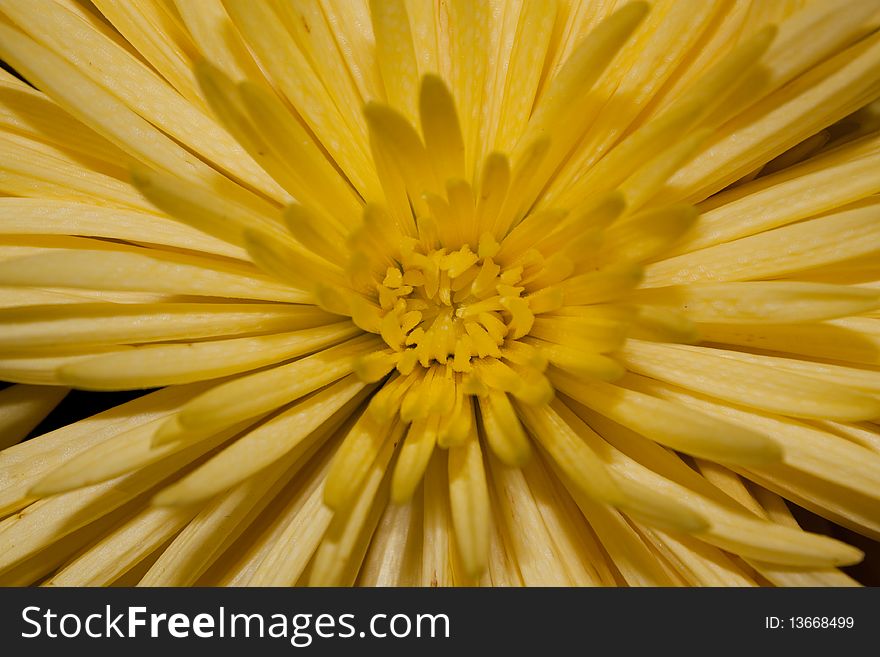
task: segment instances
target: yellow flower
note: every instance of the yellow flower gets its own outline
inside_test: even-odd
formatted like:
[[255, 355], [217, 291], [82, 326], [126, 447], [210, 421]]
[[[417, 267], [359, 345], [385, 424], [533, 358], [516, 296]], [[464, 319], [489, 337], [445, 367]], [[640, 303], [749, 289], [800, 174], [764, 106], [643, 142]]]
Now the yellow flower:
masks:
[[[0, 396], [0, 583], [208, 585], [848, 585], [856, 583], [836, 567], [859, 562], [862, 552], [832, 538], [800, 530], [784, 499], [872, 538], [880, 537], [880, 115], [880, 1], [801, 1], [397, 0], [0, 0], [0, 56], [34, 87], [3, 74], [0, 88], [0, 378], [13, 383]], [[98, 391], [161, 388], [115, 408], [18, 444], [72, 387]]]

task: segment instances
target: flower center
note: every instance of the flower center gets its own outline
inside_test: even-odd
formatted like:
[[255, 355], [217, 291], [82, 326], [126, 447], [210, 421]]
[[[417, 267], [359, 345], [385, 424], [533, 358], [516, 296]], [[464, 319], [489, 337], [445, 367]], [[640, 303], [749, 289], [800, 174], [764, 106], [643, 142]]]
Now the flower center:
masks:
[[425, 247], [419, 243], [401, 253], [401, 263], [388, 267], [384, 279], [376, 287], [383, 314], [380, 333], [388, 346], [401, 354], [396, 366], [402, 374], [409, 374], [418, 363], [427, 369], [433, 362], [450, 365], [454, 372], [471, 372], [474, 358], [501, 358], [506, 339], [515, 340], [529, 332], [534, 320], [522, 287], [523, 266], [503, 266], [493, 260], [500, 247], [487, 235], [482, 239], [476, 253], [467, 244], [456, 250]]

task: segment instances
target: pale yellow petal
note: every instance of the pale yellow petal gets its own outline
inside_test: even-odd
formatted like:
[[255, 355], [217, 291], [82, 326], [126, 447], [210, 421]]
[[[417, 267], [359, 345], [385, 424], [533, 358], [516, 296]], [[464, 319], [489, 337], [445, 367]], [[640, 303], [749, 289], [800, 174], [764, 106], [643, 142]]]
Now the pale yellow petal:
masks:
[[15, 444], [28, 435], [63, 399], [70, 390], [61, 386], [55, 387], [24, 385], [12, 385], [0, 391], [0, 451]]

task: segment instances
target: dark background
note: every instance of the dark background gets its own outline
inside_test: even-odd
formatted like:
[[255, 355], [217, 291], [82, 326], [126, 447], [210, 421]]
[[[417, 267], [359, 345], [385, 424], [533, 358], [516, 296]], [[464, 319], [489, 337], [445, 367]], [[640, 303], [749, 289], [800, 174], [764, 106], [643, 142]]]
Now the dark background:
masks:
[[[222, 654], [284, 655], [302, 654], [315, 655], [369, 654], [418, 656], [439, 655], [612, 655], [659, 654], [696, 655], [733, 654], [744, 648], [759, 649], [754, 654], [790, 654], [801, 647], [810, 649], [802, 654], [867, 654], [864, 647], [876, 645], [878, 589], [490, 589], [102, 589], [42, 589], [0, 589], [0, 643], [7, 655], [50, 654], [55, 651], [92, 655], [157, 655], [187, 655], [204, 648]], [[104, 611], [108, 604], [114, 617], [130, 606], [145, 606], [147, 613], [186, 613], [191, 619], [198, 613], [209, 613], [218, 619], [221, 606], [228, 613], [284, 614], [288, 619], [296, 614], [313, 614], [309, 631], [316, 638], [303, 652], [281, 638], [196, 638], [172, 639], [162, 628], [158, 638], [60, 639], [21, 639], [21, 633], [36, 631], [20, 617], [25, 606], [35, 606], [61, 615], [73, 612], [82, 617]], [[372, 638], [368, 626], [374, 614], [386, 614], [389, 618], [400, 612], [413, 619], [418, 614], [445, 614], [449, 618], [450, 638]], [[363, 638], [317, 638], [313, 621], [321, 614], [354, 614], [353, 627], [366, 633]], [[791, 629], [789, 617], [852, 617], [853, 629]], [[782, 629], [765, 629], [766, 616], [776, 616], [786, 624]]]

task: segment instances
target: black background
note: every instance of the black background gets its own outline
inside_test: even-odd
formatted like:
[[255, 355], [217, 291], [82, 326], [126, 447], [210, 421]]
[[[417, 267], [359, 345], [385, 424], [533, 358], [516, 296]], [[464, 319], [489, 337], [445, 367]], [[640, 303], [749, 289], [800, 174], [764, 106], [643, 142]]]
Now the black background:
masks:
[[[785, 649], [835, 650], [834, 654], [876, 644], [880, 591], [874, 589], [327, 589], [0, 589], [0, 643], [3, 655], [13, 656], [70, 650], [89, 655], [151, 654], [174, 655], [216, 649], [233, 654], [276, 655], [296, 653], [341, 655], [366, 650], [366, 654], [398, 655], [470, 654], [491, 655], [630, 655], [646, 649], [654, 654], [725, 655], [742, 648], [759, 648], [762, 654]], [[35, 630], [21, 619], [22, 608], [32, 605], [61, 614], [75, 612], [81, 617], [103, 610], [108, 603], [115, 614], [125, 612], [127, 606], [145, 606], [148, 613], [216, 613], [221, 605], [230, 613], [282, 613], [289, 617], [298, 613], [356, 614], [355, 628], [366, 629], [373, 613], [446, 614], [450, 619], [450, 638], [316, 638], [310, 646], [296, 649], [284, 638], [185, 638], [91, 639], [87, 637], [73, 639], [21, 638], [21, 633]], [[788, 620], [790, 616], [854, 617], [853, 629], [764, 629], [768, 614]]]

